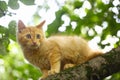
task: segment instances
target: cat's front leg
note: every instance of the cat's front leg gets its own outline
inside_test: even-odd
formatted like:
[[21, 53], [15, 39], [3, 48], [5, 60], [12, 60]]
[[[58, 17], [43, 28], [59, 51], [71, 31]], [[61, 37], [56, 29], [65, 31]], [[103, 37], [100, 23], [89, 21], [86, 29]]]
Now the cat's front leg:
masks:
[[60, 63], [61, 65], [60, 56], [59, 54], [52, 54], [52, 52], [50, 58], [49, 56], [51, 69], [48, 71], [48, 75], [52, 75], [53, 74], [61, 72], [60, 71], [60, 65], [61, 67]]
[[48, 70], [46, 69], [41, 69], [43, 75], [38, 79], [41, 80], [47, 77], [48, 75]]
[[48, 75], [52, 75], [56, 73], [59, 73], [60, 71], [60, 61], [53, 63], [53, 65], [51, 65], [51, 70], [48, 71]]

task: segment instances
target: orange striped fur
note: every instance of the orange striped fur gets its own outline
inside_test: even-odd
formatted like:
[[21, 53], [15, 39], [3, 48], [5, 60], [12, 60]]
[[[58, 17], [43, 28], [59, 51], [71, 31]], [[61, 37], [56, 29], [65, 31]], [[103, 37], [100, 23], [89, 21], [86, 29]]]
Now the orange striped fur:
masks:
[[102, 54], [100, 53], [97, 54], [97, 53], [91, 50], [93, 49], [89, 48], [87, 41], [86, 42], [83, 38], [76, 36], [54, 36], [47, 38], [45, 38], [42, 28], [42, 27], [45, 22], [45, 21], [36, 26], [32, 26], [26, 27], [22, 21], [19, 21], [18, 24], [17, 38], [19, 43], [20, 44], [24, 54], [25, 58], [32, 64], [40, 68], [43, 74], [42, 78], [46, 78], [47, 76], [52, 74], [59, 73], [60, 71], [70, 67], [72, 67], [79, 64], [83, 63], [96, 56]]

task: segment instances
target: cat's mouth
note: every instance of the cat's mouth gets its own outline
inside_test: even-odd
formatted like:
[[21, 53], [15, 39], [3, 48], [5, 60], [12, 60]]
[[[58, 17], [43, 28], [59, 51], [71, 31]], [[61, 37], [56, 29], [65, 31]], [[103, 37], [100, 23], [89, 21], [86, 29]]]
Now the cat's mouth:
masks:
[[37, 44], [33, 44], [32, 43], [31, 48], [34, 48], [35, 49], [40, 47], [40, 43], [39, 45]]

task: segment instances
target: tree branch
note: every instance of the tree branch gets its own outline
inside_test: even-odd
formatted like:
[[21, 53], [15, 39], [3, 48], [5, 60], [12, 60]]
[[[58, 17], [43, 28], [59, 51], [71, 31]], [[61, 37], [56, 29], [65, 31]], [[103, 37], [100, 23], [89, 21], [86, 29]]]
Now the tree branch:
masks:
[[120, 71], [120, 47], [119, 47], [115, 49], [113, 49], [109, 52], [106, 52], [108, 53], [102, 55], [90, 60], [87, 62], [78, 66], [76, 66], [72, 68], [70, 68], [60, 72], [60, 73], [53, 75], [50, 76], [45, 79], [46, 80], [101, 80], [108, 76], [112, 74]]

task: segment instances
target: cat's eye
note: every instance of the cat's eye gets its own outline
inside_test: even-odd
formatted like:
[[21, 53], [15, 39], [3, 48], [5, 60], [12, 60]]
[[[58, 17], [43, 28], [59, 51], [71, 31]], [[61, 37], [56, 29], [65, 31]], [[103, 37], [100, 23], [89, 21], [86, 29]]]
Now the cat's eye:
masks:
[[40, 39], [40, 34], [37, 34], [36, 37], [38, 39]]
[[29, 34], [28, 34], [25, 36], [29, 39], [31, 39], [31, 35]]

